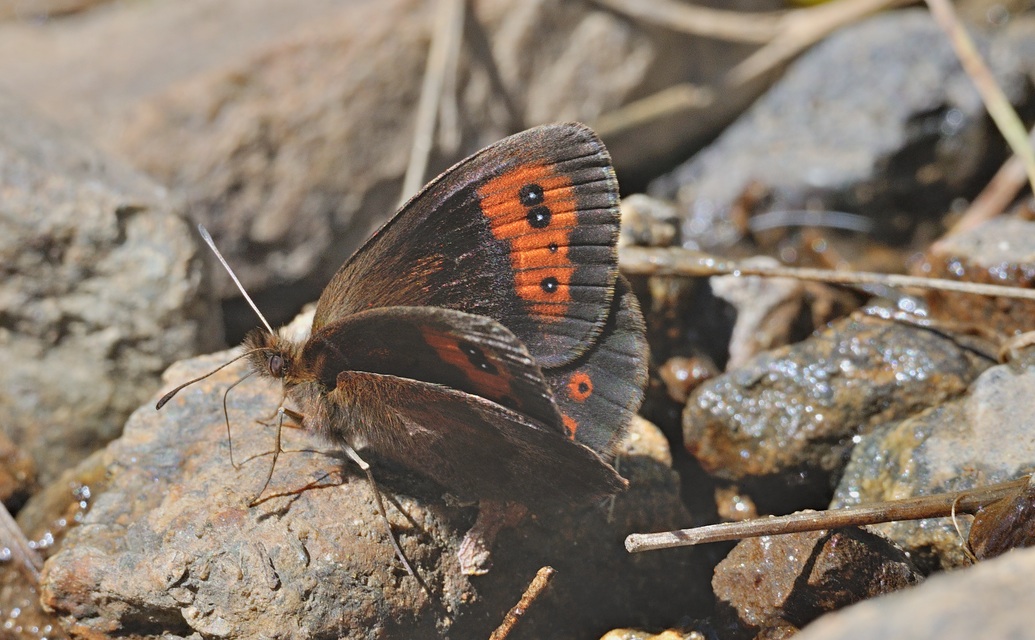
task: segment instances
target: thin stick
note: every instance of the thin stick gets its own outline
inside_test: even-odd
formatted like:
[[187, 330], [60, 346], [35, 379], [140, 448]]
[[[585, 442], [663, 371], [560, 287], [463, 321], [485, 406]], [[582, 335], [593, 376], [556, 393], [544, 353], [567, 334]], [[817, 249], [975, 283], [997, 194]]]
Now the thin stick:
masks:
[[438, 112], [439, 128], [438, 143], [445, 154], [455, 154], [461, 145], [461, 134], [459, 100], [459, 68], [467, 14], [471, 11], [470, 0], [463, 0], [459, 24], [449, 26], [457, 31], [449, 39], [443, 72], [441, 96]]
[[746, 266], [732, 260], [727, 260], [699, 252], [676, 248], [623, 247], [620, 251], [620, 262], [622, 270], [625, 274], [660, 276], [701, 276], [724, 275], [779, 277], [846, 285], [878, 285], [892, 287], [912, 287], [981, 295], [1030, 300], [1035, 300], [1035, 289], [893, 274], [817, 269], [813, 268]]
[[34, 587], [39, 587], [40, 572], [43, 566], [40, 556], [31, 546], [25, 535], [6, 507], [0, 502], [0, 546], [9, 549], [19, 568]]
[[464, 23], [464, 0], [439, 0], [435, 8], [436, 20], [417, 110], [413, 145], [401, 192], [400, 205], [404, 204], [423, 184], [429, 157], [432, 149], [438, 108], [441, 102], [444, 80], [448, 70], [452, 41], [461, 37]]
[[730, 85], [737, 86], [749, 83], [782, 65], [838, 29], [884, 9], [907, 3], [913, 0], [837, 0], [812, 7], [788, 12], [780, 19], [777, 34], [762, 47], [735, 67], [726, 75], [725, 82]]
[[216, 256], [224, 268], [228, 273], [248, 303], [258, 316], [263, 324], [270, 334], [276, 334], [271, 326], [260, 311], [245, 289], [240, 281], [216, 246], [211, 236], [205, 227], [199, 223], [198, 228], [199, 232], [203, 239]]
[[816, 512], [803, 512], [783, 516], [760, 518], [739, 522], [724, 523], [667, 532], [629, 535], [624, 545], [630, 553], [732, 540], [744, 538], [874, 524], [898, 520], [916, 520], [930, 518], [949, 517], [954, 513], [974, 513], [981, 508], [1026, 486], [1029, 481], [1029, 475], [1016, 480], [959, 492], [882, 502], [874, 505]]
[[502, 104], [506, 112], [505, 129], [514, 132], [526, 129], [523, 115], [512, 97], [513, 90], [508, 89], [495, 59], [492, 45], [483, 25], [479, 22], [474, 11], [468, 6], [464, 28], [464, 41], [472, 51], [472, 56], [475, 62], [481, 65], [489, 80], [491, 95]]
[[518, 603], [508, 611], [499, 627], [491, 634], [489, 640], [504, 640], [532, 604], [548, 586], [556, 570], [549, 566], [540, 568], [524, 592]]
[[695, 110], [703, 110], [716, 102], [716, 93], [712, 89], [687, 83], [678, 83], [638, 100], [626, 104], [621, 107], [603, 114], [591, 124], [593, 128], [600, 136], [605, 138], [616, 134], [680, 112]]
[[742, 12], [714, 9], [685, 3], [674, 0], [653, 0], [646, 2], [639, 0], [594, 0], [595, 3], [639, 21], [686, 34], [730, 41], [763, 44], [778, 37], [780, 21], [788, 12]]
[[1035, 153], [1029, 140], [1026, 129], [1010, 102], [996, 81], [958, 18], [952, 5], [948, 0], [926, 0], [929, 9], [937, 22], [946, 33], [964, 69], [975, 85], [990, 115], [1015, 154], [1023, 160], [1029, 182], [1035, 190]]

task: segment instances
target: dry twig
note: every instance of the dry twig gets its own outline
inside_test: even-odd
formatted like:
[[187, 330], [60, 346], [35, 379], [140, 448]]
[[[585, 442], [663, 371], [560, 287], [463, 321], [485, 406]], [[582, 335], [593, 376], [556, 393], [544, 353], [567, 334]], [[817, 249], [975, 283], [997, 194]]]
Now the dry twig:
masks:
[[454, 64], [457, 57], [450, 54], [460, 46], [453, 43], [463, 36], [465, 0], [439, 0], [435, 12], [437, 18], [418, 105], [413, 145], [403, 184], [400, 205], [404, 203], [423, 185], [429, 157], [432, 150], [436, 121], [451, 60]]
[[1035, 289], [904, 275], [779, 266], [769, 267], [755, 265], [747, 266], [737, 262], [694, 251], [678, 248], [623, 247], [620, 251], [620, 264], [624, 273], [636, 275], [672, 275], [697, 277], [732, 274], [742, 276], [784, 277], [842, 285], [877, 285], [889, 287], [912, 287], [1020, 299], [1035, 300]]
[[947, 34], [965, 71], [974, 83], [984, 102], [987, 110], [1015, 154], [1022, 159], [1029, 182], [1035, 189], [1035, 152], [1029, 139], [1026, 129], [1004, 93], [990, 71], [955, 13], [951, 3], [946, 0], [926, 0], [928, 6], [935, 19]]
[[527, 611], [529, 607], [540, 595], [546, 588], [555, 572], [551, 566], [543, 566], [537, 573], [525, 591], [517, 604], [509, 610], [500, 626], [491, 634], [490, 640], [504, 640], [520, 619]]
[[631, 553], [752, 537], [866, 525], [899, 520], [915, 520], [950, 516], [960, 513], [972, 514], [985, 506], [1010, 495], [1028, 484], [1029, 475], [1020, 479], [965, 491], [883, 502], [868, 506], [813, 512], [804, 512], [783, 516], [758, 518], [740, 522], [730, 522], [674, 531], [645, 534], [631, 534], [626, 539], [626, 548]]
[[[945, 235], [946, 237], [972, 229], [1004, 212], [1009, 205], [1018, 195], [1025, 185], [1027, 176], [1024, 162], [1016, 153], [1005, 162], [981, 192], [971, 203], [967, 210]], [[1029, 133], [1029, 144], [1035, 145], [1035, 128]], [[937, 242], [932, 249], [937, 250]]]

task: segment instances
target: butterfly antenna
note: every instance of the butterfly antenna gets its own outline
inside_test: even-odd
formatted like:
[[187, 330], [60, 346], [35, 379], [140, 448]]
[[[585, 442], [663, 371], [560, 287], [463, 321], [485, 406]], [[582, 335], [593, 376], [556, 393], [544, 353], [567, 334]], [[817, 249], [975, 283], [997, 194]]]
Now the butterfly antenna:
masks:
[[160, 410], [180, 391], [188, 386], [205, 379], [243, 358], [254, 353], [260, 349], [253, 349], [241, 354], [213, 370], [203, 375], [188, 381], [176, 387], [164, 395], [158, 402], [156, 406], [156, 410]]
[[197, 226], [200, 234], [206, 243], [213, 252], [232, 279], [248, 303], [258, 316], [261, 321], [270, 334], [276, 334], [271, 326], [260, 311], [257, 306], [247, 292], [238, 278], [216, 246], [211, 236], [205, 227], [200, 222]]

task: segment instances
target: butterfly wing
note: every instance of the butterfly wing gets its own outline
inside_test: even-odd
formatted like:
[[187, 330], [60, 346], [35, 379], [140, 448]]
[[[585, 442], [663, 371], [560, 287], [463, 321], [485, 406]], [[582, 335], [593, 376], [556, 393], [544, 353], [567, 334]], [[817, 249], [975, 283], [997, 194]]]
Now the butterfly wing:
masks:
[[522, 413], [558, 434], [563, 433], [560, 416], [541, 370], [522, 343], [506, 328], [491, 318], [438, 307], [386, 307], [359, 312], [322, 327], [314, 333], [302, 348], [301, 359], [304, 369], [313, 373], [323, 388], [334, 389], [342, 372], [353, 371], [387, 375], [445, 386], [480, 397]]
[[619, 276], [609, 316], [600, 336], [585, 354], [568, 365], [545, 371], [568, 436], [609, 458], [617, 440], [627, 427], [642, 403], [647, 376], [648, 347], [645, 336], [644, 322], [635, 297], [624, 277]]
[[558, 124], [531, 129], [490, 146], [453, 167], [423, 189], [338, 270], [318, 302], [313, 331], [347, 316], [370, 308], [392, 306], [438, 306], [493, 318], [512, 331], [542, 367], [562, 366], [576, 359], [602, 328], [607, 316], [617, 273], [618, 189], [609, 155], [596, 134], [581, 124]]
[[[347, 430], [338, 429], [331, 433], [353, 446], [360, 446], [428, 476], [464, 498], [515, 501], [537, 510], [567, 503], [585, 503], [620, 491], [627, 483], [593, 451], [515, 411], [473, 395], [438, 385], [394, 376], [352, 371], [339, 374], [336, 388], [326, 396], [322, 412], [316, 412], [312, 428], [319, 432], [324, 424], [349, 425]], [[384, 403], [383, 397], [392, 397], [392, 403]]]

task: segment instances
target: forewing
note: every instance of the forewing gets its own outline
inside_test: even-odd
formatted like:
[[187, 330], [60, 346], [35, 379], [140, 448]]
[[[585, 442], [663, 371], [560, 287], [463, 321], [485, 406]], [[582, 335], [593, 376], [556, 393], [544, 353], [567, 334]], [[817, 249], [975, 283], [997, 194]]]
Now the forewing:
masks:
[[438, 306], [490, 317], [505, 325], [525, 344], [533, 357], [544, 367], [560, 366], [576, 359], [599, 332], [607, 316], [617, 270], [616, 242], [619, 228], [618, 188], [608, 153], [597, 136], [583, 125], [569, 123], [535, 128], [500, 141], [452, 167], [414, 197], [338, 271], [319, 300], [314, 323], [316, 331], [348, 315], [371, 308], [393, 306]]

